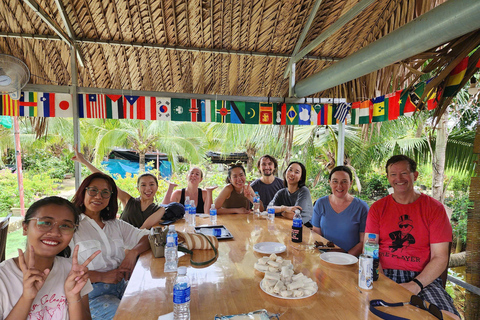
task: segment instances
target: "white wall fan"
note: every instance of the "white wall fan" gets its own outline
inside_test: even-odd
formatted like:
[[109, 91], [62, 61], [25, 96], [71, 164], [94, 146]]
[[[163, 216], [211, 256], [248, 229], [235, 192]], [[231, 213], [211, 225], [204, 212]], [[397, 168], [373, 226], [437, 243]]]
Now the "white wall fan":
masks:
[[13, 100], [18, 100], [20, 96], [21, 89], [27, 84], [30, 78], [30, 72], [27, 66], [24, 62], [17, 58], [10, 55], [0, 54], [0, 94], [9, 94]]

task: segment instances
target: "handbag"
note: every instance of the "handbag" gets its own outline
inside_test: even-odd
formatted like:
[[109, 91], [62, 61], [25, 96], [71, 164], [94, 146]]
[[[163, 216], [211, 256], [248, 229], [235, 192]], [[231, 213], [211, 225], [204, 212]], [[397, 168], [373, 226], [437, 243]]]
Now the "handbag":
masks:
[[[192, 265], [199, 266], [207, 265], [218, 257], [218, 239], [213, 236], [207, 236], [203, 234], [191, 234], [179, 231], [177, 232], [179, 240], [178, 252], [179, 251], [187, 253], [191, 255], [190, 262]], [[153, 227], [148, 237], [153, 254], [155, 258], [159, 258], [164, 257], [164, 251], [166, 243], [166, 238], [168, 231], [168, 227], [163, 228], [161, 227]], [[214, 257], [206, 261], [198, 262], [193, 260], [193, 249], [213, 249], [215, 254]]]

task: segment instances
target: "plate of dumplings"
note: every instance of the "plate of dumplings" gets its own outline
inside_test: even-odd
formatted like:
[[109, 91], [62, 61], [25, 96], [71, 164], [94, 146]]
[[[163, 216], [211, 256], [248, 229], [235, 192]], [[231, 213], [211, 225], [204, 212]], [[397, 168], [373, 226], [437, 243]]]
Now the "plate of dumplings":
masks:
[[303, 299], [314, 295], [318, 290], [318, 285], [314, 280], [301, 273], [294, 273], [293, 266], [290, 260], [285, 260], [281, 257], [272, 254], [268, 257], [261, 257], [254, 266], [256, 270], [265, 274], [263, 279], [260, 283], [260, 288], [266, 293], [274, 297], [285, 299]]

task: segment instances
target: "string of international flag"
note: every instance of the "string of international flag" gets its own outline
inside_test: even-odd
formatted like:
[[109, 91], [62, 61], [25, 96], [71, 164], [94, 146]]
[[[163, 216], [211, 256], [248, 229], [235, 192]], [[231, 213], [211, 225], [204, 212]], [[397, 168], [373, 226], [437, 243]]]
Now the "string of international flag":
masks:
[[[235, 101], [138, 96], [128, 95], [90, 94], [78, 94], [79, 118], [94, 119], [127, 119], [171, 121], [232, 123], [240, 124], [287, 125], [331, 125], [346, 121], [351, 109], [351, 124], [360, 124], [383, 121], [394, 120], [400, 115], [407, 115], [415, 110], [415, 106], [411, 102], [412, 95], [408, 96], [404, 105], [400, 102], [405, 94], [398, 90], [396, 93], [361, 102], [349, 103], [312, 104], [266, 103]], [[7, 116], [54, 117], [73, 117], [72, 96], [64, 93], [22, 92], [19, 100], [12, 100], [9, 95], [3, 95], [0, 101], [0, 115]]]
[[[352, 125], [364, 124], [394, 120], [401, 116], [410, 116], [418, 110], [417, 106], [424, 105], [424, 109], [432, 110], [436, 108], [442, 93], [432, 90], [426, 94], [426, 104], [421, 104], [420, 99], [423, 95], [428, 82], [421, 82], [409, 89], [399, 90], [389, 94], [362, 101], [351, 103], [308, 104], [270, 103], [199, 99], [188, 99], [160, 97], [106, 94], [78, 94], [79, 118], [94, 119], [128, 119], [170, 121], [230, 123], [241, 124], [285, 125], [333, 125], [342, 122], [348, 123], [348, 115]], [[8, 95], [2, 95], [0, 99], [0, 116], [61, 117], [73, 117], [72, 95], [64, 93], [30, 92], [26, 91], [21, 93], [19, 100], [14, 100]], [[444, 93], [445, 97], [452, 96], [458, 89], [464, 77], [468, 63], [468, 56], [457, 65], [447, 78]], [[475, 67], [480, 69], [480, 60]]]

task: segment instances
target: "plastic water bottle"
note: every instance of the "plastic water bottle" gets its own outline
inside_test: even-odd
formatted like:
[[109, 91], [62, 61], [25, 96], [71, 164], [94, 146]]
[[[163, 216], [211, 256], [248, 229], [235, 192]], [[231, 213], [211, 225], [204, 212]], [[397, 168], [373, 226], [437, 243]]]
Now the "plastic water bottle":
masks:
[[217, 225], [217, 211], [215, 205], [216, 204], [212, 204], [210, 210], [210, 219], [211, 225]]
[[379, 245], [377, 241], [377, 235], [375, 234], [369, 234], [368, 237], [367, 241], [364, 246], [364, 253], [372, 257], [373, 259], [373, 281], [374, 281], [378, 280], [379, 274], [378, 268], [379, 264]]
[[190, 217], [190, 226], [191, 226], [193, 230], [191, 231], [193, 232], [195, 231], [196, 221], [196, 206], [194, 200], [190, 200], [190, 211], [189, 209]]
[[178, 255], [177, 256], [178, 246], [178, 236], [174, 225], [169, 225], [168, 230], [165, 248], [165, 259], [164, 272], [173, 272], [177, 271]]
[[292, 233], [292, 242], [302, 242], [303, 235], [302, 218], [301, 213], [300, 215], [300, 210], [297, 209], [293, 218]]
[[275, 217], [275, 210], [273, 206], [269, 205], [267, 208], [268, 218], [269, 221], [273, 222]]
[[185, 199], [184, 204], [185, 212], [184, 217], [186, 221], [188, 227], [190, 224], [190, 200], [189, 196], [186, 196]]
[[255, 190], [255, 194], [253, 198], [253, 206], [254, 214], [258, 216], [260, 215], [260, 197], [257, 190], [256, 192]]
[[178, 273], [175, 282], [173, 292], [174, 314], [174, 320], [190, 320], [190, 284], [188, 276], [186, 275], [187, 271], [186, 267], [183, 266], [178, 268]]

